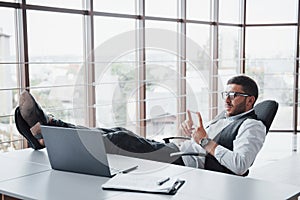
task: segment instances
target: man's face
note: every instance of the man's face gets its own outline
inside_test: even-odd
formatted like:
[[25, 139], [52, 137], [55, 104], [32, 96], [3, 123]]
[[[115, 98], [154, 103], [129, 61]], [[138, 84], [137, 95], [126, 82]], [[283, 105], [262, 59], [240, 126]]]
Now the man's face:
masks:
[[[241, 96], [237, 95], [232, 99], [229, 98], [229, 95], [225, 100], [225, 108], [227, 116], [232, 116], [237, 115], [241, 113], [245, 112], [251, 109], [252, 107], [251, 101], [250, 103], [249, 101], [250, 97]], [[228, 84], [226, 90], [227, 92], [231, 92], [246, 93], [242, 90], [242, 86], [241, 85], [233, 84]]]

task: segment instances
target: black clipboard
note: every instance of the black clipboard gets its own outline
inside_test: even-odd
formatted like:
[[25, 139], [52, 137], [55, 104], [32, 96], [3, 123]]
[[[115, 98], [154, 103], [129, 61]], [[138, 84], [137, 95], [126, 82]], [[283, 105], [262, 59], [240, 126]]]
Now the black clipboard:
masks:
[[162, 184], [157, 184], [159, 179], [160, 180], [162, 179], [162, 177], [155, 177], [147, 175], [139, 175], [141, 176], [126, 174], [117, 174], [116, 176], [112, 178], [102, 185], [102, 189], [106, 190], [110, 190], [127, 191], [132, 192], [153, 193], [171, 195], [173, 195], [177, 193], [177, 192], [182, 186], [185, 182], [185, 180], [183, 180], [176, 178], [169, 178], [171, 179], [167, 182]]
[[171, 191], [167, 194], [173, 195], [176, 194], [176, 193], [179, 189], [185, 182], [185, 180], [180, 180], [178, 179], [175, 183], [172, 189], [173, 190], [169, 190]]

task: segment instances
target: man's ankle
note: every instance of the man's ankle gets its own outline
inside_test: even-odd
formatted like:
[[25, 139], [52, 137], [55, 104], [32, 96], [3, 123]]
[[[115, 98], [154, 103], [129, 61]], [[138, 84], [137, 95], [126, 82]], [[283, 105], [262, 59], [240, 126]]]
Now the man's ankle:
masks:
[[35, 125], [30, 128], [30, 130], [33, 135], [34, 136], [41, 133], [41, 125], [38, 121]]

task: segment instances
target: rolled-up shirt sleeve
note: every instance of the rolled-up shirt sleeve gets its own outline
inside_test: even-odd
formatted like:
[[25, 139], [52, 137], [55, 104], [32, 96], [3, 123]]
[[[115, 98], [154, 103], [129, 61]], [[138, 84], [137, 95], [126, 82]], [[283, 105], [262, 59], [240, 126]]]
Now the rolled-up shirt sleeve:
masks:
[[233, 142], [233, 149], [232, 151], [220, 145], [216, 147], [214, 155], [220, 164], [224, 166], [232, 171], [237, 174], [242, 174], [246, 172], [253, 163], [258, 153], [262, 147], [265, 140], [266, 132], [266, 128], [262, 122], [257, 120], [251, 119], [246, 119], [240, 127], [236, 138]]

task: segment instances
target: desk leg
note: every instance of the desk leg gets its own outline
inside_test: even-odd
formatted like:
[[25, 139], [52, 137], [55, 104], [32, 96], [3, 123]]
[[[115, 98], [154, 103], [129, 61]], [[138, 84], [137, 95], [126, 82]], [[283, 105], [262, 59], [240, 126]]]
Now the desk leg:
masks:
[[300, 198], [300, 193], [298, 193], [298, 194], [288, 199], [291, 200], [299, 200]]
[[5, 195], [1, 194], [1, 200], [20, 200], [20, 199], [12, 197]]

